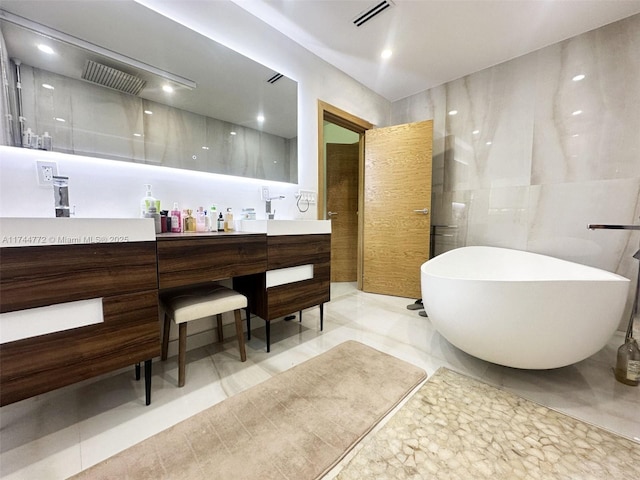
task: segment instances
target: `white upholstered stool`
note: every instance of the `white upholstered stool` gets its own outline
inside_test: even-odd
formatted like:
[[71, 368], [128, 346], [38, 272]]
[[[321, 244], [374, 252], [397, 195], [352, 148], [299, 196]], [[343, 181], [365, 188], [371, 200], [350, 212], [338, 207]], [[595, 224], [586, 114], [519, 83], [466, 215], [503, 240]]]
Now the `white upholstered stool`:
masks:
[[240, 310], [247, 307], [247, 297], [235, 291], [220, 285], [212, 285], [207, 287], [195, 289], [162, 298], [165, 308], [164, 331], [162, 349], [162, 360], [166, 360], [167, 354], [171, 320], [179, 326], [179, 379], [178, 386], [182, 387], [185, 383], [185, 369], [187, 326], [187, 322], [213, 315], [217, 315], [218, 340], [223, 341], [222, 324], [222, 313], [234, 310], [237, 336], [239, 344], [240, 357], [242, 362], [246, 361], [246, 355], [242, 322]]

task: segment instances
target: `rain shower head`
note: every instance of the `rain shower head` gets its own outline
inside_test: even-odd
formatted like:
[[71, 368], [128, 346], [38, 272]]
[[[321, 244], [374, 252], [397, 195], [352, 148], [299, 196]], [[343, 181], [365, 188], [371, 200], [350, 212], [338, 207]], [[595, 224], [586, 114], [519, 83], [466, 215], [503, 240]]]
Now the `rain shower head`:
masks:
[[91, 60], [87, 60], [81, 78], [90, 82], [126, 93], [134, 95], [138, 95], [146, 84], [146, 81], [136, 76], [126, 73], [122, 71]]

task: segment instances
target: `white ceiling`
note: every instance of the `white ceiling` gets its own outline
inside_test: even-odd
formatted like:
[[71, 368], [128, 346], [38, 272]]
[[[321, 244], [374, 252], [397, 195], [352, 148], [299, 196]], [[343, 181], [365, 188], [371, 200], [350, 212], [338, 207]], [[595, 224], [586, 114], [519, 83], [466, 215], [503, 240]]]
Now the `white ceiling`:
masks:
[[[392, 0], [395, 4], [359, 28], [351, 22], [360, 13], [379, 3], [382, 0], [231, 0], [246, 10], [274, 27], [301, 45], [390, 101], [394, 101], [516, 57], [640, 12], [640, 0]], [[384, 48], [392, 48], [394, 52], [390, 60], [382, 61], [379, 55]]]

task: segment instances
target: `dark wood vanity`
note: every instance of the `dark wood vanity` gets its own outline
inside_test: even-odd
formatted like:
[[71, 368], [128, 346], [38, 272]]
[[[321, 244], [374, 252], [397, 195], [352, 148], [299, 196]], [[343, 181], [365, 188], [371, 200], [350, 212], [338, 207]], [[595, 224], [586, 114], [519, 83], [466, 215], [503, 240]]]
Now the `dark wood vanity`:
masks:
[[[318, 305], [321, 309], [321, 330], [322, 328], [323, 304], [330, 300], [330, 234], [313, 234], [309, 235], [280, 235], [267, 237], [267, 270], [254, 275], [233, 277], [234, 289], [248, 296], [251, 312], [266, 321], [267, 351], [270, 351], [270, 321], [294, 312]], [[267, 286], [267, 272], [304, 265], [312, 266], [312, 278], [274, 286]]]
[[[58, 305], [66, 306], [84, 300], [101, 300], [102, 318], [96, 323], [8, 341], [0, 345], [0, 405], [5, 405], [128, 366], [145, 363], [146, 403], [150, 402], [151, 360], [160, 354], [159, 298], [163, 292], [224, 279], [233, 279], [234, 288], [248, 296], [250, 312], [266, 320], [267, 327], [267, 350], [269, 350], [269, 325], [271, 320], [324, 303], [330, 301], [330, 234], [288, 235], [269, 236], [263, 233], [214, 233], [161, 234], [153, 241], [134, 241], [115, 243], [91, 243], [64, 245], [23, 246], [0, 249], [0, 313], [26, 312]], [[276, 270], [280, 272], [303, 265], [312, 274], [301, 280], [285, 280], [274, 286], [268, 286], [268, 272]]]
[[[145, 362], [145, 380], [150, 387], [151, 359], [160, 353], [158, 322], [158, 292], [155, 242], [116, 243], [34, 246], [2, 249], [0, 253], [0, 312], [5, 313], [97, 298], [102, 300], [103, 322], [31, 337], [4, 343], [0, 347], [0, 405], [4, 405], [130, 365]], [[147, 403], [151, 397], [147, 388]]]

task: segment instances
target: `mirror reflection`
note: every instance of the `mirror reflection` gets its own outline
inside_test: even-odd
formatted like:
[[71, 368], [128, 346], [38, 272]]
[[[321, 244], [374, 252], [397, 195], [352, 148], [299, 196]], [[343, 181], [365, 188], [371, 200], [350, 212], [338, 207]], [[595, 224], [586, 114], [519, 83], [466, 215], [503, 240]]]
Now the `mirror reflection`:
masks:
[[[2, 106], [11, 113], [3, 126], [2, 144], [26, 148], [35, 148], [186, 169], [295, 183], [297, 179], [297, 83], [135, 2], [3, 1], [0, 19], [2, 49], [2, 72], [9, 84], [3, 90]], [[113, 35], [113, 25], [118, 25], [117, 35]]]

